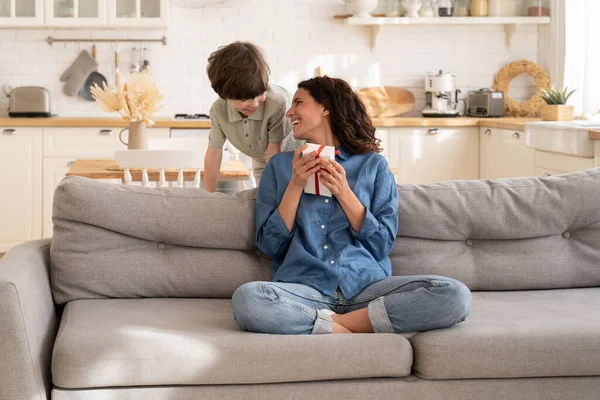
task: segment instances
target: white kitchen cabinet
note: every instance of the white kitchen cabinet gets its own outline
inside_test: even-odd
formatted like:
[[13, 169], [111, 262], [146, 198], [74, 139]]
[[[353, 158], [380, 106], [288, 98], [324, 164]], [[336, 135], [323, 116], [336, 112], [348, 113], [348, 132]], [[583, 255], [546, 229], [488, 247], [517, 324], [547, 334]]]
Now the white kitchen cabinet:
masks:
[[388, 155], [389, 143], [389, 129], [385, 129], [377, 128], [375, 134], [377, 138], [381, 140], [380, 145], [383, 149], [382, 155], [387, 159], [389, 159]]
[[0, 0], [0, 28], [13, 27], [42, 27], [44, 24], [44, 0]]
[[478, 128], [472, 128], [395, 128], [389, 130], [389, 139], [388, 160], [392, 168], [398, 168], [399, 172], [396, 176], [396, 183], [430, 183], [451, 180], [478, 179], [479, 153], [479, 147]]
[[594, 157], [581, 157], [557, 153], [542, 151], [538, 150], [534, 150], [534, 157], [535, 175], [540, 176], [556, 175], [559, 174], [576, 172], [594, 167]]
[[108, 0], [108, 26], [115, 27], [141, 27], [164, 28], [168, 26], [169, 6], [168, 0]]
[[[125, 150], [126, 146], [121, 143], [118, 136], [123, 127], [44, 127], [44, 157], [69, 157], [93, 159], [96, 158], [112, 158], [115, 150]], [[156, 128], [155, 127], [145, 129], [149, 138], [169, 138], [170, 134], [170, 128]], [[124, 140], [127, 141], [127, 130], [123, 135]]]
[[[118, 136], [123, 127], [45, 127], [43, 132], [43, 205], [42, 223], [44, 238], [52, 235], [52, 207], [54, 191], [60, 182], [65, 176], [73, 162], [77, 159], [113, 159], [114, 151], [127, 149], [125, 145], [120, 142]], [[147, 128], [148, 138], [170, 138], [170, 128]], [[127, 140], [125, 133], [123, 139]]]
[[45, 0], [45, 25], [48, 27], [105, 27], [107, 24], [107, 7], [106, 0]]
[[595, 140], [594, 147], [595, 148], [594, 155], [595, 153], [594, 160], [594, 167], [600, 167], [600, 140]]
[[32, 127], [0, 127], [0, 231], [0, 252], [5, 252], [12, 247], [26, 241], [42, 238], [41, 224], [42, 184], [42, 128]]
[[502, 178], [534, 175], [534, 150], [525, 146], [525, 137], [523, 131], [517, 131], [482, 127], [479, 134], [480, 156], [480, 164], [479, 177], [482, 179], [488, 179], [492, 180]]

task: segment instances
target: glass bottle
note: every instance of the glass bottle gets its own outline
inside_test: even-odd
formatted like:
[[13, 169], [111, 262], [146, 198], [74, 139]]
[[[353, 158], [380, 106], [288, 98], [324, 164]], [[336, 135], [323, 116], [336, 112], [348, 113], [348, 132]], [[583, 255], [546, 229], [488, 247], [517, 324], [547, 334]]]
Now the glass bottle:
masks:
[[396, 17], [400, 16], [400, 0], [387, 0], [385, 4], [384, 13], [385, 17]]
[[527, 0], [527, 11], [526, 15], [528, 16], [535, 17], [550, 16], [550, 0]]
[[450, 17], [454, 15], [454, 0], [439, 0], [438, 3], [438, 15], [441, 17]]
[[514, 17], [518, 15], [518, 0], [488, 0], [488, 16], [493, 17]]
[[465, 17], [470, 16], [471, 0], [457, 0], [456, 3], [455, 12], [455, 16], [458, 17]]
[[475, 17], [484, 17], [488, 15], [488, 0], [472, 0], [471, 7], [471, 15]]

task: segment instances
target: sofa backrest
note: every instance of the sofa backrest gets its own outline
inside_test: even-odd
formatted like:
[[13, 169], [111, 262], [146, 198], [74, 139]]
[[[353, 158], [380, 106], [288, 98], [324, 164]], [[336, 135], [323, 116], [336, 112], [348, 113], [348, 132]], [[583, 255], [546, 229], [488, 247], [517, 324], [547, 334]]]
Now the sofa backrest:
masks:
[[[51, 282], [55, 301], [60, 304], [77, 299], [112, 297], [119, 298], [155, 297], [230, 297], [235, 289], [245, 282], [271, 279], [270, 261], [257, 252], [255, 244], [255, 189], [230, 195], [194, 189], [158, 189], [110, 184], [79, 177], [68, 177], [62, 181], [55, 192], [53, 213], [54, 231], [51, 248]], [[600, 168], [577, 173], [545, 178], [517, 178], [492, 181], [457, 181], [426, 185], [399, 184], [399, 232], [391, 257], [394, 275], [436, 274], [460, 279], [473, 290], [516, 290], [600, 286]]]
[[438, 274], [459, 279], [473, 290], [501, 290], [546, 289], [600, 286], [600, 167], [575, 173], [541, 178], [531, 177], [494, 180], [456, 181], [425, 185], [399, 184], [399, 233], [391, 255], [394, 275]]
[[255, 244], [255, 190], [241, 192], [236, 195], [210, 193], [197, 189], [165, 188], [157, 189], [138, 186], [110, 184], [81, 177], [66, 177], [59, 185], [54, 194], [53, 213], [54, 230], [51, 246], [51, 283], [55, 302], [59, 304], [78, 299], [100, 298], [175, 297], [230, 297], [236, 288], [248, 281], [271, 279], [271, 263], [257, 251]]

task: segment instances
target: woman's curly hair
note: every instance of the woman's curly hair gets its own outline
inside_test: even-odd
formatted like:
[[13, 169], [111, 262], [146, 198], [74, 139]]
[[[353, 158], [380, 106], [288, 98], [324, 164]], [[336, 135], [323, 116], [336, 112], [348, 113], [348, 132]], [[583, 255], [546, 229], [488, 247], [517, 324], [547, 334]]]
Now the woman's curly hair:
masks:
[[380, 140], [375, 135], [376, 130], [362, 102], [347, 82], [341, 79], [324, 76], [306, 80], [299, 83], [298, 88], [306, 89], [317, 102], [322, 105], [329, 111], [330, 123], [332, 131], [341, 144], [353, 154], [361, 154], [369, 152], [381, 152]]

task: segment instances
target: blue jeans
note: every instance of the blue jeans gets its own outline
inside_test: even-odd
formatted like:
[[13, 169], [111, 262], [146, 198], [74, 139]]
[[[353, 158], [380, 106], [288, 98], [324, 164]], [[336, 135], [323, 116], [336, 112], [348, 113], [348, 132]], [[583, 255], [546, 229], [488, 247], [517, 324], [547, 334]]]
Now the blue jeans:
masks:
[[275, 334], [316, 334], [333, 332], [331, 316], [321, 310], [330, 310], [338, 314], [343, 314], [367, 307], [369, 319], [373, 328], [376, 333], [398, 333], [430, 330], [449, 327], [465, 320], [469, 313], [471, 301], [471, 292], [464, 284], [451, 278], [427, 275], [429, 276], [393, 276], [374, 282], [353, 298], [347, 300], [338, 289], [337, 297], [328, 296], [305, 284], [260, 281], [247, 283], [239, 287], [232, 296], [232, 303], [234, 318], [241, 330]]

